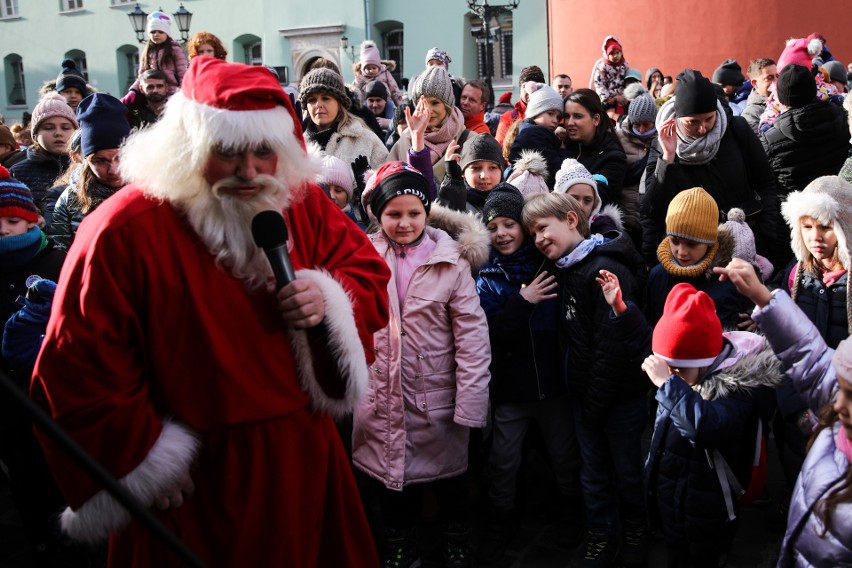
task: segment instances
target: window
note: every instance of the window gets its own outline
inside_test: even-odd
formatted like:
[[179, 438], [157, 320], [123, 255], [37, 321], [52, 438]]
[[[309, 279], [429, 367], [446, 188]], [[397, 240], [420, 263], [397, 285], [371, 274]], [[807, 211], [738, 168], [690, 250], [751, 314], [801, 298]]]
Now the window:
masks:
[[83, 0], [61, 0], [61, 12], [71, 12], [81, 10], [83, 9]]
[[19, 16], [18, 9], [18, 0], [0, 0], [0, 19], [5, 18], [11, 18]]
[[64, 58], [74, 60], [77, 69], [81, 74], [88, 83], [89, 79], [86, 58], [86, 54], [83, 50], [74, 49], [65, 53]]
[[263, 61], [262, 56], [262, 42], [257, 42], [252, 44], [245, 46], [245, 58], [246, 64], [251, 65], [262, 65]]
[[136, 0], [111, 0], [111, 5], [113, 6], [117, 6], [130, 5], [136, 2]]
[[404, 54], [404, 34], [402, 29], [395, 29], [384, 34], [383, 41], [385, 48], [387, 58], [396, 62], [396, 67], [392, 74], [398, 85], [402, 85]]
[[26, 90], [24, 76], [24, 70], [21, 56], [13, 53], [4, 58], [4, 67], [6, 83], [7, 103], [10, 106], [19, 106], [26, 105]]
[[505, 12], [492, 17], [489, 25], [486, 29], [481, 18], [474, 16], [470, 17], [471, 35], [475, 38], [477, 58], [478, 74], [479, 79], [485, 79], [490, 76], [495, 81], [511, 80], [512, 70], [512, 17], [510, 12]]
[[512, 42], [513, 36], [512, 31], [500, 31], [500, 50], [502, 77], [507, 78], [512, 76], [512, 67], [513, 63], [512, 56]]
[[137, 46], [126, 44], [117, 49], [116, 56], [116, 60], [118, 72], [118, 84], [123, 87], [123, 92], [127, 92], [130, 86], [135, 80], [138, 75], [139, 67], [139, 51]]

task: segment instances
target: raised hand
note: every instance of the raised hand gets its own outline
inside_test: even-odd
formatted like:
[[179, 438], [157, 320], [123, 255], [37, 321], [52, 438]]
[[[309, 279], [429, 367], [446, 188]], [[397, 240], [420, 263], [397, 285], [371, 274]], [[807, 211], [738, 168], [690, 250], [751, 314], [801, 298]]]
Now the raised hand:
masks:
[[661, 358], [655, 355], [650, 355], [643, 361], [641, 368], [649, 377], [652, 382], [659, 388], [668, 380], [671, 375], [668, 363]]
[[763, 285], [758, 277], [752, 264], [742, 259], [734, 258], [726, 267], [714, 267], [713, 272], [719, 275], [721, 281], [728, 279], [734, 284], [739, 293], [751, 300], [755, 305], [761, 308], [767, 305], [771, 299], [771, 294], [767, 287]]
[[547, 272], [543, 271], [528, 285], [522, 287], [520, 294], [525, 300], [533, 304], [537, 304], [542, 301], [558, 297], [556, 293], [552, 291], [556, 288], [557, 284], [554, 276], [548, 276]]
[[662, 151], [662, 158], [668, 163], [673, 162], [676, 154], [677, 143], [676, 122], [676, 118], [672, 118], [662, 124], [658, 134], [658, 138]]
[[604, 298], [611, 307], [616, 315], [621, 315], [628, 309], [623, 299], [619, 281], [616, 275], [606, 270], [599, 270], [600, 276], [595, 279], [601, 286]]

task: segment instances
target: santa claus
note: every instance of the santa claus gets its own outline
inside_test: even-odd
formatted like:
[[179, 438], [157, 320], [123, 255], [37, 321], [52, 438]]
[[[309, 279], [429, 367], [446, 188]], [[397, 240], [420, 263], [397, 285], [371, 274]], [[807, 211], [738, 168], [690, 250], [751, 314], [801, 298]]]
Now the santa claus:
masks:
[[[87, 450], [180, 537], [209, 566], [374, 566], [378, 563], [350, 467], [331, 417], [348, 413], [365, 388], [372, 333], [386, 325], [388, 268], [360, 230], [311, 182], [317, 168], [306, 155], [298, 120], [285, 93], [267, 69], [200, 57], [195, 60], [159, 122], [129, 138], [121, 153], [121, 175], [131, 183], [106, 201], [82, 223], [63, 270], [43, 348], [36, 366], [31, 395]], [[41, 437], [47, 458], [69, 505], [60, 522], [71, 537], [90, 542], [110, 538], [110, 566], [173, 566], [179, 561], [48, 439]], [[288, 250], [298, 278], [277, 291], [267, 259], [251, 239], [252, 216], [263, 210], [281, 211], [289, 228]]]

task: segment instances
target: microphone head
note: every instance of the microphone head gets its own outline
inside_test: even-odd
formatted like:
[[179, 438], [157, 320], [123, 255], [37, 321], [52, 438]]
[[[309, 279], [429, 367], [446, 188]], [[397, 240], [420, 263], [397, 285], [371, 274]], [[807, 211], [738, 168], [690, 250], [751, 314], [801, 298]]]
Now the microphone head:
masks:
[[288, 239], [288, 230], [284, 218], [278, 211], [266, 210], [258, 213], [253, 217], [251, 227], [252, 234], [255, 244], [262, 249], [274, 248], [285, 244]]

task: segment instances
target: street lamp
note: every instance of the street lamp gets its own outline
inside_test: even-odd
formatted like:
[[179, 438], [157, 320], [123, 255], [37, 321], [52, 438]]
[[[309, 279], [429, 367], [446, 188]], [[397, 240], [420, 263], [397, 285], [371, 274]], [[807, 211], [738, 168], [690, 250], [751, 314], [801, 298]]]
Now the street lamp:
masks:
[[340, 47], [352, 61], [354, 61], [355, 51], [355, 46], [349, 46], [349, 41], [347, 36], [342, 36], [340, 39]]
[[137, 3], [132, 11], [128, 13], [128, 16], [139, 43], [145, 43], [147, 39], [145, 35], [146, 22], [148, 14], [141, 9], [138, 3]]
[[485, 79], [490, 91], [489, 97], [488, 108], [493, 108], [495, 97], [492, 83], [493, 69], [493, 56], [491, 46], [492, 32], [490, 24], [492, 18], [502, 13], [510, 12], [518, 7], [520, 0], [511, 0], [509, 4], [495, 5], [489, 5], [488, 0], [466, 0], [468, 9], [482, 19], [482, 23], [481, 34], [484, 35], [485, 45]]
[[179, 9], [173, 15], [177, 23], [177, 25], [181, 35], [181, 42], [186, 43], [189, 38], [189, 33], [191, 21], [193, 14], [186, 9], [181, 2]]

